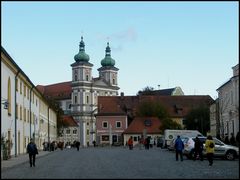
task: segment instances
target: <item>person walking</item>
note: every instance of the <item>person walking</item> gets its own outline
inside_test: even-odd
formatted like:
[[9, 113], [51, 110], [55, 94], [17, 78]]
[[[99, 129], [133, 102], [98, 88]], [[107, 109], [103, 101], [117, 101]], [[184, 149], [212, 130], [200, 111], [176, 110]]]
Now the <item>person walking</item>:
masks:
[[79, 151], [80, 143], [79, 141], [75, 141], [77, 142], [75, 143], [77, 148], [77, 151]]
[[132, 136], [130, 136], [130, 139], [129, 137], [128, 142], [129, 150], [132, 150], [133, 148], [133, 143]]
[[201, 161], [203, 161], [203, 153], [202, 155], [203, 148], [203, 144], [198, 137], [196, 137], [194, 147], [194, 162], [196, 159], [198, 154], [199, 156]]
[[176, 158], [176, 161], [178, 161], [178, 156], [179, 154], [182, 162], [183, 160], [183, 153], [182, 152], [184, 148], [184, 145], [179, 135], [178, 135], [176, 140], [175, 143]]
[[209, 135], [206, 140], [205, 144], [207, 156], [207, 158], [209, 162], [209, 166], [212, 166], [213, 162], [214, 149], [215, 145], [213, 139], [211, 135]]
[[239, 131], [236, 136], [236, 141], [238, 148], [239, 146], [240, 138]]
[[236, 141], [233, 133], [231, 133], [230, 144], [234, 146], [236, 145]]
[[32, 167], [32, 164], [35, 168], [35, 162], [36, 154], [38, 154], [38, 150], [35, 143], [34, 142], [32, 138], [31, 137], [30, 141], [27, 146], [27, 152], [29, 155], [29, 159], [30, 167]]
[[224, 143], [228, 145], [230, 144], [228, 136], [228, 134], [225, 138]]

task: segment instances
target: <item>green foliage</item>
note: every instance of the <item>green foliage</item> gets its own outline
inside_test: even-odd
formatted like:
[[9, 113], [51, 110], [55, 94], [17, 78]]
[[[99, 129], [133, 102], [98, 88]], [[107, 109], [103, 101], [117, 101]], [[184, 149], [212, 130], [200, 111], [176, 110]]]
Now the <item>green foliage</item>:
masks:
[[181, 125], [169, 118], [166, 118], [162, 120], [162, 126], [160, 128], [161, 132], [164, 132], [165, 129], [182, 129]]
[[161, 133], [166, 129], [181, 129], [181, 125], [174, 121], [169, 117], [169, 113], [167, 111], [164, 106], [162, 106], [159, 102], [149, 101], [146, 101], [142, 102], [138, 105], [136, 115], [138, 116], [145, 117], [143, 116], [150, 117], [158, 117], [161, 121], [161, 127], [159, 127]]
[[210, 114], [209, 107], [205, 106], [202, 106], [191, 110], [187, 115], [185, 121], [185, 125], [187, 129], [193, 129], [197, 130], [203, 134], [204, 135], [208, 134], [207, 133], [210, 129]]
[[162, 118], [168, 117], [168, 113], [166, 109], [158, 102], [147, 101], [143, 101], [145, 102], [142, 102], [138, 105], [137, 110], [137, 116], [146, 116], [151, 117], [149, 116], [157, 117], [161, 119]]
[[146, 86], [146, 87], [139, 91], [138, 91], [137, 95], [151, 95], [152, 93], [153, 90], [154, 92], [154, 88], [149, 86]]

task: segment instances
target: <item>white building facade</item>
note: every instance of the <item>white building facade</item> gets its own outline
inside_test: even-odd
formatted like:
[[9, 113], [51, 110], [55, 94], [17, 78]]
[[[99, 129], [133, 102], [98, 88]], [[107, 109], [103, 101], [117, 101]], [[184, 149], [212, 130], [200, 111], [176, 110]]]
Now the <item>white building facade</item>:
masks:
[[[7, 154], [8, 158], [14, 155], [16, 156], [23, 153], [26, 153], [26, 147], [31, 138], [34, 138], [36, 144], [39, 148], [41, 146], [39, 137], [40, 131], [39, 127], [40, 113], [40, 104], [45, 101], [42, 96], [28, 77], [20, 68], [10, 56], [2, 46], [1, 51], [1, 140], [2, 138], [1, 146], [2, 154], [5, 147], [7, 148]], [[54, 131], [51, 135], [56, 137], [56, 133]], [[55, 117], [53, 120], [56, 125], [56, 121], [57, 122]], [[56, 117], [56, 112], [54, 111], [53, 113]]]
[[225, 83], [217, 89], [218, 93], [219, 103], [218, 105], [220, 129], [220, 134], [223, 139], [226, 135], [227, 136], [231, 137], [231, 133], [233, 133], [235, 137], [239, 130], [239, 64], [235, 65], [237, 66], [232, 67], [233, 72], [233, 76]]

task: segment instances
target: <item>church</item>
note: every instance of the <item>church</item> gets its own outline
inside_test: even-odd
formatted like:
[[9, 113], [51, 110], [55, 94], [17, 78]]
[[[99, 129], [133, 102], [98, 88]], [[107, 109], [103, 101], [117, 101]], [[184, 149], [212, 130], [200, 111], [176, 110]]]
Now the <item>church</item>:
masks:
[[77, 136], [82, 146], [92, 145], [93, 141], [96, 141], [96, 120], [94, 115], [98, 112], [97, 104], [98, 96], [117, 96], [119, 88], [118, 85], [118, 71], [119, 69], [115, 67], [115, 60], [111, 56], [111, 51], [108, 41], [105, 53], [105, 57], [101, 61], [101, 67], [97, 69], [99, 72], [99, 77], [92, 77], [92, 72], [93, 64], [89, 62], [90, 58], [88, 54], [85, 51], [85, 44], [82, 36], [79, 46], [79, 51], [74, 57], [75, 62], [71, 63], [72, 71], [72, 80], [70, 81], [54, 84], [43, 86], [45, 85], [38, 85], [37, 88], [44, 96], [57, 102], [64, 112], [64, 116], [71, 116], [75, 120], [78, 125], [76, 128]]

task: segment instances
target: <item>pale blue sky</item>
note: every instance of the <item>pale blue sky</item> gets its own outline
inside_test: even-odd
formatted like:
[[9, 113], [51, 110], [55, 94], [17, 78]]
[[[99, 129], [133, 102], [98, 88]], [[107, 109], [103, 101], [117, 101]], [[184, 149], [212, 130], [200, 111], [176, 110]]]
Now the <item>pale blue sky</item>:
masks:
[[105, 57], [105, 47], [109, 38], [112, 58], [116, 61], [115, 67], [119, 68], [118, 77], [119, 92], [123, 92], [127, 95], [135, 95], [140, 90], [147, 86], [157, 89], [159, 84], [161, 89], [180, 86], [186, 95], [209, 95], [215, 99], [217, 95], [216, 89], [225, 82], [232, 77], [232, 67], [238, 63], [239, 59], [238, 51], [239, 47], [239, 22], [238, 18], [239, 12], [238, 2], [168, 2], [120, 2], [68, 2], [1, 2], [1, 44], [34, 84], [47, 85], [71, 80], [71, 68], [70, 64], [74, 63], [74, 55], [78, 53], [80, 38], [83, 34], [86, 52], [90, 57], [90, 63], [94, 64], [93, 69], [93, 76], [98, 77], [97, 69], [101, 67], [100, 61]]

